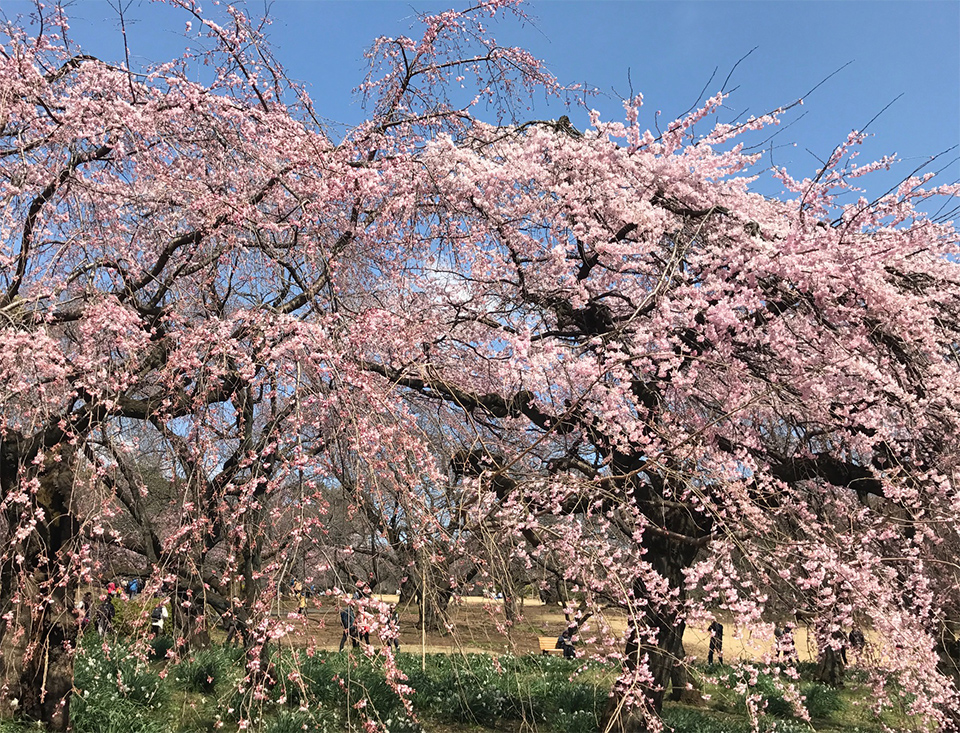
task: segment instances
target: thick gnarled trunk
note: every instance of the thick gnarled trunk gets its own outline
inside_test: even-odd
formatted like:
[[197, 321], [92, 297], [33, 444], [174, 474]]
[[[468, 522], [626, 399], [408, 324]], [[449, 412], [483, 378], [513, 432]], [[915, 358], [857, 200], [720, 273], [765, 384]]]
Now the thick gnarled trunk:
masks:
[[454, 594], [447, 581], [441, 580], [441, 570], [447, 570], [446, 565], [441, 569], [433, 568], [425, 561], [418, 557], [409, 574], [400, 584], [400, 603], [416, 602], [419, 610], [416, 628], [421, 631], [432, 631], [443, 633], [447, 631], [449, 623], [448, 608]]
[[448, 609], [452, 594], [449, 590], [440, 588], [433, 588], [417, 594], [417, 598], [419, 606], [419, 615], [416, 628], [420, 630], [433, 631], [445, 634], [449, 623]]
[[[938, 655], [938, 671], [946, 677], [952, 679], [955, 688], [960, 690], [960, 623], [956, 619], [950, 618], [945, 621], [937, 636], [936, 650]], [[943, 712], [955, 729], [960, 730], [960, 711], [951, 706]]]
[[[817, 672], [817, 680], [826, 685], [838, 688], [844, 687], [845, 673], [847, 664], [846, 651], [846, 636], [840, 631], [835, 631], [831, 633], [821, 630], [816, 636], [819, 648]], [[819, 623], [824, 623], [821, 619]]]
[[[0, 661], [3, 677], [3, 693], [0, 699], [0, 717], [42, 721], [49, 731], [66, 731], [69, 724], [69, 705], [73, 682], [74, 655], [77, 630], [71, 603], [64, 588], [60, 586], [47, 598], [30, 606], [20, 602], [21, 613], [15, 613], [10, 621], [3, 623], [0, 645]], [[44, 595], [40, 590], [48, 581], [43, 574], [38, 573], [22, 585], [22, 598], [40, 598]]]
[[[73, 668], [77, 628], [74, 610], [75, 583], [61, 574], [70, 564], [69, 555], [77, 535], [77, 524], [70, 512], [74, 465], [70, 455], [62, 455], [58, 463], [49, 458], [38, 477], [39, 482], [27, 507], [8, 508], [5, 516], [8, 531], [13, 535], [0, 566], [0, 672], [3, 678], [0, 693], [0, 718], [17, 717], [41, 722], [51, 731], [66, 731], [69, 724], [69, 705], [73, 682]], [[23, 476], [7, 467], [3, 474], [3, 496], [17, 489]], [[30, 516], [45, 518], [30, 527]]]
[[636, 581], [633, 590], [635, 599], [642, 601], [637, 607], [645, 610], [637, 616], [629, 619], [624, 652], [623, 674], [619, 683], [615, 686], [601, 721], [601, 730], [619, 733], [644, 733], [652, 728], [651, 721], [659, 718], [667, 691], [672, 682], [676, 685], [682, 677], [677, 668], [684, 660], [683, 635], [686, 626], [682, 613], [686, 596], [683, 571], [694, 562], [698, 548], [693, 544], [663, 536], [651, 537], [647, 536], [647, 558], [659, 575], [676, 591], [676, 595], [666, 601], [650, 591], [641, 580]]

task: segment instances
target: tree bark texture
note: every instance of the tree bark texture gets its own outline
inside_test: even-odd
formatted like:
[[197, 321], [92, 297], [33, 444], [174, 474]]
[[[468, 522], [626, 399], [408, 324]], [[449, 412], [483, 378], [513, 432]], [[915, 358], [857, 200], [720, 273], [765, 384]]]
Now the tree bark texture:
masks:
[[[682, 665], [685, 654], [682, 641], [685, 625], [681, 612], [685, 596], [683, 571], [693, 563], [697, 550], [688, 544], [661, 537], [652, 538], [647, 535], [647, 557], [659, 574], [679, 591], [675, 600], [665, 604], [655, 599], [640, 580], [634, 585], [634, 596], [647, 602], [641, 615], [629, 620], [624, 653], [624, 671], [634, 673], [645, 664], [650, 674], [650, 681], [639, 684], [635, 697], [645, 701], [639, 706], [630, 705], [625, 693], [632, 692], [615, 686], [601, 721], [601, 730], [613, 733], [644, 733], [651, 729], [651, 720], [660, 717], [666, 692], [672, 681], [682, 684], [677, 665]], [[641, 637], [637, 630], [645, 628], [656, 631], [655, 643]]]
[[[0, 693], [0, 717], [41, 721], [50, 731], [65, 731], [68, 727], [77, 626], [74, 610], [75, 583], [60, 574], [63, 567], [69, 566], [69, 555], [77, 535], [76, 521], [70, 513], [74, 463], [68, 453], [58, 463], [48, 458], [38, 475], [39, 485], [31, 497], [32, 506], [6, 510], [7, 532], [15, 533], [26, 513], [41, 510], [46, 521], [38, 521], [32, 531], [19, 541], [14, 536], [0, 568], [0, 672], [3, 678]], [[9, 463], [2, 472], [4, 496], [10, 496], [20, 482], [20, 472], [11, 470]], [[4, 462], [16, 457], [4, 450]]]

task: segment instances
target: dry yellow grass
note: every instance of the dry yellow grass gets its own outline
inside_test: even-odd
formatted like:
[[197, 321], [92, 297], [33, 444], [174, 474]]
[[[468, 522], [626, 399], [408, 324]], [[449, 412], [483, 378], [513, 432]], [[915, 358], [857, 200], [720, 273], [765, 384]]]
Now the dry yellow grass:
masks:
[[[428, 632], [423, 635], [416, 629], [417, 607], [399, 608], [401, 633], [400, 642], [403, 651], [433, 653], [507, 653], [522, 654], [539, 652], [537, 636], [557, 636], [567, 625], [559, 606], [544, 606], [538, 599], [524, 599], [521, 618], [506, 632], [502, 602], [474, 597], [465, 597], [450, 607], [450, 617], [453, 633]], [[295, 632], [287, 641], [293, 645], [315, 644], [321, 648], [333, 650], [338, 648], [342, 633], [336, 601], [330, 598], [311, 599], [306, 620], [294, 620]], [[728, 663], [737, 659], [758, 659], [771, 650], [773, 640], [760, 638], [748, 627], [740, 627], [725, 619], [724, 658]], [[706, 661], [710, 636], [705, 628], [687, 628], [684, 637], [686, 653], [700, 661]], [[806, 631], [802, 626], [793, 632], [800, 661], [812, 658]], [[621, 613], [609, 613], [602, 620], [615, 632], [623, 632], [627, 626]], [[397, 603], [397, 595], [376, 596], [386, 603]], [[294, 611], [296, 603], [291, 600], [283, 607]], [[584, 635], [589, 637], [593, 633], [588, 629]], [[594, 618], [593, 628], [601, 619]]]

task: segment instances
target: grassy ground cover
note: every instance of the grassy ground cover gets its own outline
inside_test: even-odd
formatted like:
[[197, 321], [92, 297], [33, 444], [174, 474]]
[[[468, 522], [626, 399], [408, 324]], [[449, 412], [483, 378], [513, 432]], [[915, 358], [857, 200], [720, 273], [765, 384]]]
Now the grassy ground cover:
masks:
[[[169, 644], [162, 639], [149, 647], [116, 640], [106, 643], [89, 633], [78, 655], [72, 721], [76, 733], [149, 733], [257, 730], [267, 733], [361, 731], [366, 720], [375, 722], [377, 730], [395, 733], [479, 733], [486, 730], [585, 733], [596, 730], [615, 671], [611, 665], [528, 654], [402, 654], [397, 658], [411, 688], [408, 708], [385, 679], [382, 657], [347, 651], [342, 653], [291, 648], [277, 649], [271, 672], [276, 683], [260, 698], [239, 691], [244, 662], [242, 650], [218, 645], [173, 659], [165, 657]], [[760, 672], [748, 692], [741, 687], [749, 671], [741, 667], [695, 665], [689, 670], [696, 692], [687, 703], [668, 703], [663, 718], [676, 733], [745, 733], [753, 729], [748, 708], [753, 707], [759, 731], [858, 733], [880, 732], [883, 722], [897, 730], [909, 729], [909, 720], [892, 710], [879, 720], [870, 710], [873, 698], [861, 674], [853, 670], [846, 690], [830, 689], [811, 680], [812, 664], [800, 664], [799, 697], [785, 691], [780, 677]], [[0, 733], [28, 730], [29, 726], [5, 726]]]
[[[130, 641], [143, 638], [154, 598], [121, 602], [115, 622], [117, 634], [105, 643], [92, 630], [86, 634], [77, 658], [72, 723], [76, 733], [149, 733], [256, 730], [268, 733], [359, 731], [365, 721], [373, 721], [379, 730], [394, 733], [480, 733], [487, 730], [583, 733], [596, 730], [617, 668], [597, 662], [539, 656], [536, 636], [555, 636], [566, 622], [560, 610], [528, 599], [508, 636], [496, 631], [502, 604], [482, 599], [465, 599], [451, 608], [451, 633], [419, 634], [411, 610], [401, 608], [402, 650], [397, 662], [407, 678], [409, 709], [385, 678], [382, 656], [336, 651], [342, 633], [335, 603], [324, 597], [313, 599], [305, 618], [290, 619], [294, 630], [274, 647], [272, 675], [275, 682], [262, 697], [240, 692], [245, 663], [242, 650], [220, 644], [176, 657], [168, 655], [173, 640]], [[735, 666], [703, 665], [709, 637], [704, 629], [690, 628], [684, 637], [693, 689], [678, 703], [667, 703], [663, 718], [676, 733], [747, 733], [755, 722], [759, 731], [831, 731], [835, 733], [873, 733], [886, 724], [896, 730], [910, 729], [910, 721], [896, 705], [903, 702], [892, 685], [884, 696], [889, 706], [880, 718], [871, 711], [875, 698], [862, 673], [852, 669], [846, 689], [837, 690], [815, 683], [810, 652], [802, 628], [797, 633], [800, 679], [795, 693], [782, 685], [786, 677], [766, 673], [751, 663], [769, 651], [769, 639], [729, 623], [725, 637], [725, 659]], [[280, 598], [274, 614], [286, 618], [295, 608], [293, 600]], [[25, 730], [25, 726], [0, 724], [0, 733]], [[613, 615], [603, 621], [615, 629], [623, 620]], [[214, 629], [213, 638], [222, 642], [224, 635]], [[748, 690], [743, 685], [759, 669]]]

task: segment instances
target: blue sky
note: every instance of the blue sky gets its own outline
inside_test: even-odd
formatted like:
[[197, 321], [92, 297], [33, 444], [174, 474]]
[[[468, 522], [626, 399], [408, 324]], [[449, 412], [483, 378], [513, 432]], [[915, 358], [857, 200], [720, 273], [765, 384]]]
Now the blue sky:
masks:
[[[538, 1], [525, 6], [531, 20], [524, 25], [507, 18], [491, 27], [501, 44], [523, 45], [544, 61], [562, 83], [584, 82], [602, 91], [590, 104], [609, 118], [621, 116], [620, 98], [632, 88], [645, 94], [642, 121], [652, 128], [656, 111], [662, 111], [661, 126], [689, 108], [717, 69], [705, 93], [716, 93], [738, 59], [757, 47], [735, 70], [728, 87], [737, 87], [720, 118], [731, 119], [745, 110], [756, 115], [797, 99], [833, 72], [850, 63], [809, 96], [786, 119], [795, 123], [776, 136], [773, 163], [787, 167], [795, 177], [810, 176], [851, 129], [861, 129], [890, 102], [894, 104], [869, 126], [873, 136], [862, 149], [860, 163], [894, 152], [905, 160], [889, 178], [879, 177], [867, 187], [873, 196], [933, 155], [960, 144], [960, 4], [954, 0], [863, 0], [671, 1]], [[276, 55], [291, 77], [305, 82], [321, 116], [350, 126], [363, 119], [364, 112], [351, 93], [364, 76], [363, 50], [376, 35], [415, 34], [416, 11], [456, 7], [456, 3], [316, 0], [277, 0], [268, 6], [274, 20], [270, 33]], [[127, 11], [134, 62], [165, 61], [183, 49], [184, 13], [138, 0], [133, 0]], [[72, 31], [88, 53], [115, 60], [123, 58], [116, 14], [104, 0], [77, 0], [70, 9]], [[946, 182], [960, 178], [956, 149], [938, 162]], [[552, 119], [568, 111], [554, 101], [546, 107], [541, 97], [531, 117]], [[2, 9], [8, 16], [31, 9], [24, 0], [5, 0]], [[577, 126], [586, 127], [587, 113], [575, 107], [568, 112]], [[263, 12], [263, 2], [248, 2], [248, 11]], [[216, 11], [211, 0], [204, 7]]]

